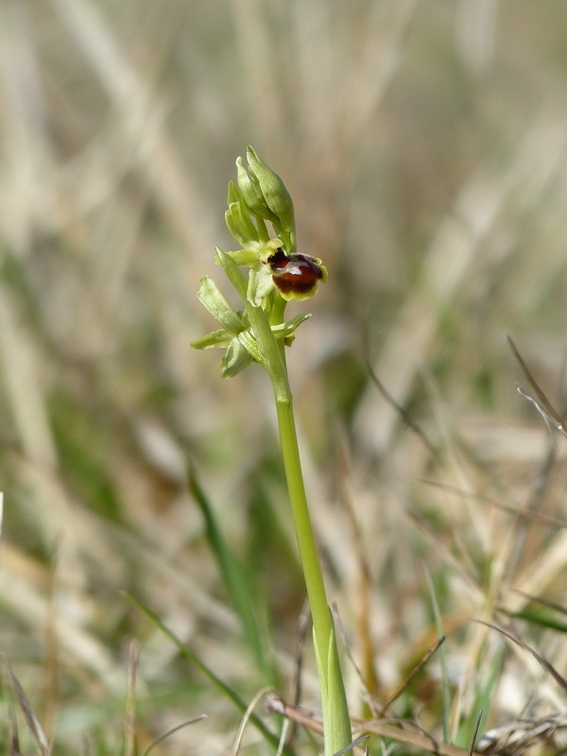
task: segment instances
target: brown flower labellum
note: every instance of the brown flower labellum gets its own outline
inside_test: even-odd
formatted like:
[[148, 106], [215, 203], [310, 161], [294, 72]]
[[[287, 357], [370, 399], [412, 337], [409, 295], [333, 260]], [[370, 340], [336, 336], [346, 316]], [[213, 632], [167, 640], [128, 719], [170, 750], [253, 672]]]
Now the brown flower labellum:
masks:
[[267, 262], [271, 271], [274, 284], [285, 299], [294, 299], [299, 300], [306, 299], [315, 293], [318, 282], [326, 280], [327, 272], [325, 267], [319, 264], [317, 258], [302, 254], [293, 254], [287, 255], [279, 249], [275, 254], [269, 257]]

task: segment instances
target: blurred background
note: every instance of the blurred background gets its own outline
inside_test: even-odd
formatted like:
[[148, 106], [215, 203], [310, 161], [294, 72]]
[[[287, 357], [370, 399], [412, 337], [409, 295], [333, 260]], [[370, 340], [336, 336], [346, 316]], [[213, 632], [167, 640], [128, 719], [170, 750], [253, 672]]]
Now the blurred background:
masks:
[[[516, 1], [318, 0], [166, 0], [1, 0], [0, 19], [0, 486], [5, 496], [0, 558], [0, 646], [59, 753], [78, 753], [86, 737], [93, 752], [118, 753], [123, 736], [130, 638], [143, 644], [138, 675], [139, 736], [142, 745], [169, 726], [204, 711], [210, 717], [160, 744], [159, 754], [218, 752], [231, 745], [240, 716], [158, 629], [126, 601], [124, 590], [150, 606], [199, 657], [249, 701], [264, 683], [244, 649], [242, 633], [206, 538], [202, 513], [187, 491], [186, 468], [191, 462], [230, 547], [252, 583], [286, 691], [303, 592], [287, 505], [267, 376], [253, 367], [230, 381], [219, 378], [219, 352], [192, 352], [189, 344], [214, 326], [196, 299], [200, 276], [210, 274], [223, 287], [222, 271], [214, 265], [214, 246], [233, 247], [224, 223], [227, 182], [235, 176], [234, 161], [251, 143], [286, 183], [296, 206], [299, 251], [323, 258], [330, 276], [315, 299], [289, 309], [313, 312], [288, 354], [308, 483], [330, 588], [354, 651], [375, 665], [377, 691], [394, 686], [435, 637], [423, 562], [438, 581], [456, 683], [467, 708], [466, 669], [477, 669], [483, 653], [501, 653], [502, 641], [466, 623], [502, 605], [518, 612], [524, 599], [511, 588], [564, 600], [567, 548], [562, 528], [510, 516], [503, 506], [564, 516], [565, 442], [554, 445], [542, 419], [515, 388], [524, 380], [503, 338], [509, 332], [552, 402], [561, 407], [567, 324], [567, 6]], [[502, 704], [493, 717], [519, 715], [537, 678], [540, 711], [559, 706], [555, 689], [523, 660], [502, 670]], [[413, 691], [413, 704], [431, 702], [437, 679], [432, 671], [430, 685]], [[316, 684], [306, 672], [307, 701], [317, 706]], [[361, 687], [349, 668], [354, 714]]]

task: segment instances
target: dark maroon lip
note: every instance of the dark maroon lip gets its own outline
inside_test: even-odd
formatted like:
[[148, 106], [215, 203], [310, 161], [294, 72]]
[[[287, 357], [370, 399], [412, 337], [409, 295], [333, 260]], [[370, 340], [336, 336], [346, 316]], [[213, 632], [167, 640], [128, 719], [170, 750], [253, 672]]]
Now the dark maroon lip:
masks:
[[312, 257], [298, 253], [289, 255], [279, 250], [269, 258], [267, 262], [272, 272], [275, 286], [284, 294], [306, 294], [313, 290], [318, 281], [323, 278], [323, 272], [319, 266]]

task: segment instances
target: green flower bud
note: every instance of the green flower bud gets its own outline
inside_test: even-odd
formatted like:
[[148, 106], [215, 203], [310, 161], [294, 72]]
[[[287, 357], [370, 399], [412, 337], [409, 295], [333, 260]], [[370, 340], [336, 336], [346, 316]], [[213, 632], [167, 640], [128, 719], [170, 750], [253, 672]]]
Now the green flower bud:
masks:
[[281, 238], [288, 253], [295, 253], [295, 227], [293, 202], [281, 178], [266, 165], [250, 145], [247, 150], [248, 171], [243, 165], [240, 157], [236, 160], [238, 188], [249, 210], [260, 219], [267, 220], [271, 222], [276, 232]]
[[246, 170], [242, 163], [240, 156], [236, 161], [237, 171], [237, 183], [246, 204], [250, 211], [258, 217], [269, 221], [273, 223], [277, 222], [277, 216], [270, 210], [265, 201], [259, 184], [257, 178]]
[[294, 209], [292, 199], [281, 178], [265, 164], [250, 145], [247, 149], [247, 159], [249, 166], [249, 172], [252, 178], [256, 180], [261, 192], [265, 205], [276, 217], [282, 229], [289, 231], [294, 228]]
[[251, 243], [259, 241], [258, 231], [251, 219], [248, 208], [242, 194], [234, 182], [229, 182], [228, 199], [228, 209], [225, 214], [225, 219], [227, 227], [232, 236], [244, 247], [250, 246]]

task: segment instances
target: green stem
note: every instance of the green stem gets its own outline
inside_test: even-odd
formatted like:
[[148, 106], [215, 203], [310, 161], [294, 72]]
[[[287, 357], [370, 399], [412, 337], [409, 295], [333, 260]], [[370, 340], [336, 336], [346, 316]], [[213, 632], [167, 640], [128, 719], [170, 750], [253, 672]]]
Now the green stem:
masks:
[[324, 582], [315, 542], [306, 496], [298, 447], [292, 401], [290, 396], [288, 401], [277, 400], [276, 405], [281, 445], [290, 500], [302, 566], [316, 634], [320, 639], [329, 638], [333, 630], [332, 618], [328, 605]]
[[[275, 380], [271, 375], [273, 381], [282, 454], [299, 551], [315, 630], [320, 639], [329, 638], [333, 630], [332, 616], [329, 609], [324, 582], [313, 531], [305, 490], [294, 416], [292, 395], [289, 386], [289, 381], [285, 381], [286, 391], [277, 390], [284, 382]], [[271, 309], [271, 323], [283, 323], [286, 302], [281, 296], [277, 296]], [[287, 369], [285, 353], [285, 346], [282, 340], [279, 344], [282, 369], [287, 379]]]
[[[292, 396], [289, 390], [284, 398], [274, 385], [279, 430], [283, 459], [299, 551], [312, 617], [315, 648], [320, 680], [324, 730], [325, 756], [330, 756], [347, 747], [352, 741], [349, 713], [339, 660], [332, 614], [328, 605], [326, 591], [309, 512], [303, 477], [293, 410]], [[283, 365], [285, 370], [285, 357], [282, 350]]]
[[[276, 405], [282, 453], [299, 552], [312, 616], [314, 641], [321, 692], [324, 733], [325, 756], [331, 756], [348, 747], [352, 741], [349, 713], [339, 659], [332, 615], [329, 608], [306, 497], [285, 356], [285, 347], [283, 341], [277, 342], [270, 327], [283, 322], [286, 302], [277, 294], [271, 305], [269, 319], [263, 309], [246, 302], [246, 309], [257, 342], [265, 361], [265, 366], [272, 382]], [[225, 259], [226, 270], [231, 271], [231, 264]]]

